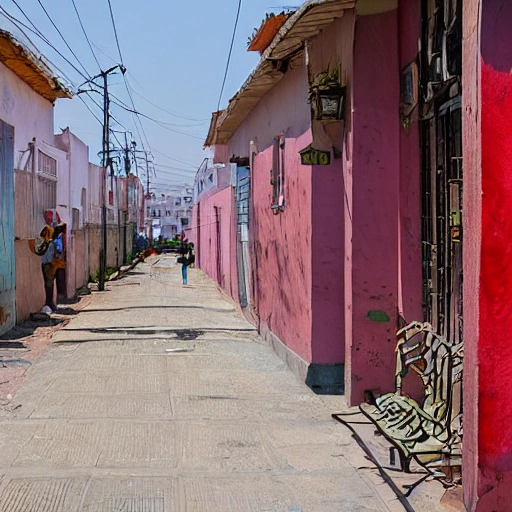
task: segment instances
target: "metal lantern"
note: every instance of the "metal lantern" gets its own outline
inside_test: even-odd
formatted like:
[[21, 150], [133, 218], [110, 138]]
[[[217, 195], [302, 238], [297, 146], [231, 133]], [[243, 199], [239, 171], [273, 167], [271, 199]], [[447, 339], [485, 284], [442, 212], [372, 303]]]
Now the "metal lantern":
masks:
[[315, 91], [315, 100], [313, 103], [316, 120], [341, 120], [344, 118], [346, 94], [346, 86], [341, 86], [337, 87], [320, 88]]

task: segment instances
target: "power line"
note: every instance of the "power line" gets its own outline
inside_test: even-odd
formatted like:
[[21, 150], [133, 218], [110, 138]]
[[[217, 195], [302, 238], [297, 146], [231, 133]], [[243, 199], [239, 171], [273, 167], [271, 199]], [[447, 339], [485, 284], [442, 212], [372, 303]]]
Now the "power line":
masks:
[[79, 13], [75, 3], [75, 0], [71, 0], [76, 14], [81, 27], [84, 35], [88, 44], [92, 54], [100, 70], [101, 70], [101, 66], [92, 47], [92, 46], [83, 24]]
[[[117, 31], [115, 20], [112, 7], [110, 0], [107, 0], [109, 8], [113, 29], [118, 51], [122, 67], [122, 72], [125, 85], [134, 111], [136, 110], [127, 80], [125, 75], [126, 71], [124, 64], [118, 36]], [[143, 139], [135, 118], [134, 118], [132, 114], [132, 119], [136, 130], [138, 134], [142, 144], [143, 149], [145, 150], [144, 140]], [[138, 121], [143, 134], [149, 149], [152, 150], [150, 145], [142, 123], [140, 119], [137, 114]]]
[[[37, 47], [24, 31], [21, 27], [25, 28], [34, 34], [58, 54], [62, 58], [82, 77], [88, 81], [88, 77], [80, 70], [66, 57], [41, 33], [17, 3], [13, 0], [12, 0], [25, 17], [34, 28], [28, 26], [20, 20], [16, 18], [9, 13], [2, 7], [0, 5], [0, 14], [10, 21], [23, 35], [34, 48], [37, 49]], [[62, 74], [62, 75], [69, 83], [74, 85], [72, 80], [67, 77], [65, 73], [52, 63], [53, 67]]]
[[158, 109], [171, 115], [178, 118], [191, 121], [195, 121], [203, 123], [210, 121], [210, 119], [197, 119], [184, 116], [177, 114], [176, 113], [169, 110], [167, 110], [160, 106], [154, 103], [133, 89], [132, 90], [133, 93], [140, 97], [148, 103], [152, 105]]
[[90, 77], [90, 75], [84, 66], [78, 58], [68, 43], [59, 29], [42, 3], [41, 0], [37, 0], [39, 4], [50, 21], [56, 30], [67, 47], [80, 65], [84, 71], [87, 76]]
[[191, 134], [170, 128], [167, 124], [153, 118], [134, 109], [132, 109], [127, 106], [122, 104], [122, 102], [118, 102], [113, 100], [112, 103], [116, 104], [127, 111], [139, 116], [143, 117], [155, 123], [161, 127], [171, 132], [183, 135], [200, 140], [204, 140], [204, 138]]
[[230, 63], [236, 33], [242, 2], [242, 0], [239, 0], [238, 5], [237, 13], [234, 26], [232, 38], [229, 52], [224, 75], [218, 103], [217, 111], [220, 110], [220, 105], [226, 81]]
[[197, 168], [198, 167], [194, 164], [171, 157], [164, 153], [155, 149], [154, 148], [154, 152], [170, 160], [187, 165], [191, 166], [192, 167], [196, 170]]
[[111, 0], [107, 0], [110, 12], [114, 33], [115, 38], [119, 54], [121, 64], [124, 67], [122, 55], [118, 37], [116, 27], [115, 21], [111, 4]]
[[[164, 171], [160, 169], [156, 169], [156, 173], [157, 172], [160, 174], [178, 176], [185, 176], [188, 178], [193, 178], [194, 176], [194, 174], [187, 173], [185, 170], [185, 172], [175, 171]], [[156, 164], [157, 166], [159, 165], [157, 164]]]
[[112, 102], [131, 112], [142, 116], [156, 123], [172, 127], [193, 128], [201, 125], [205, 123], [199, 123], [191, 125], [185, 125], [181, 124], [169, 123], [151, 117], [136, 110], [132, 111], [129, 106], [116, 96], [111, 94], [112, 97], [120, 103]]
[[[131, 87], [129, 83], [125, 74], [123, 74], [123, 77], [126, 89], [130, 99], [130, 101], [134, 111], [136, 110], [135, 104], [131, 92]], [[143, 125], [141, 120], [138, 114], [136, 117], [139, 122], [142, 132], [146, 140], [149, 150], [152, 151], [151, 146], [148, 139]], [[142, 143], [143, 149], [145, 149], [143, 141], [136, 123], [132, 113], [133, 121]]]
[[171, 166], [160, 164], [155, 163], [154, 165], [158, 167], [162, 167], [162, 168], [175, 170], [179, 171], [183, 171], [189, 173], [194, 173], [197, 171], [194, 169], [187, 169], [180, 167]]
[[97, 116], [85, 101], [80, 95], [77, 95], [80, 100], [82, 101], [85, 106], [93, 116], [100, 124], [101, 125], [103, 125], [103, 123], [101, 119]]

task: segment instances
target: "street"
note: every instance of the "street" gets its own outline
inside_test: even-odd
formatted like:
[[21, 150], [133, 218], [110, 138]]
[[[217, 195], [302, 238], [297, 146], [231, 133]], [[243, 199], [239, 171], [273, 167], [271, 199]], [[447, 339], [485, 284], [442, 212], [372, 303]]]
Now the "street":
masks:
[[182, 287], [174, 256], [165, 256], [139, 265], [122, 280], [109, 283], [105, 293], [94, 293], [90, 304], [56, 334], [44, 356], [30, 368], [9, 409], [14, 412], [0, 424], [1, 479], [0, 486], [0, 512], [165, 512], [260, 512], [264, 511], [315, 512], [404, 510], [385, 484], [373, 482], [353, 465], [368, 465], [348, 430], [333, 421], [330, 414], [345, 407], [343, 396], [317, 396], [292, 373], [239, 314], [233, 304], [221, 296], [216, 285], [199, 270], [190, 268], [189, 287]]

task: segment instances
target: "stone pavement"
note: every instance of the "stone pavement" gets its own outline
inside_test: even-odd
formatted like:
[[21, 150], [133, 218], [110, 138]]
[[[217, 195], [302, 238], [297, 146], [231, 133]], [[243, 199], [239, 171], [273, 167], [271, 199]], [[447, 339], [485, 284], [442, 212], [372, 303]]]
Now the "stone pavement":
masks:
[[[348, 431], [332, 420], [331, 413], [346, 409], [342, 397], [316, 396], [297, 379], [218, 290], [217, 286], [198, 269], [189, 269], [191, 286], [182, 287], [174, 255], [141, 264], [125, 278], [108, 284], [106, 293], [93, 293], [91, 304], [54, 335], [49, 350], [31, 367], [12, 402], [12, 413], [0, 422], [0, 512], [283, 512], [400, 511], [405, 509], [372, 469]], [[438, 510], [434, 502], [421, 505], [421, 510]]]

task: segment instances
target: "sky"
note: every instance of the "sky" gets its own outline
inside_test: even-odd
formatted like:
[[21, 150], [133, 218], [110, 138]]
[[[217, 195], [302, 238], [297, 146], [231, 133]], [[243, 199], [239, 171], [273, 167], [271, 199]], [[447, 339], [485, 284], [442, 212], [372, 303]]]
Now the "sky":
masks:
[[[111, 67], [122, 62], [127, 71], [125, 75], [137, 111], [164, 124], [142, 118], [142, 129], [131, 113], [115, 103], [111, 104], [112, 126], [120, 142], [124, 144], [124, 131], [130, 130], [139, 150], [152, 150], [156, 175], [151, 176], [152, 186], [156, 192], [165, 192], [169, 187], [192, 182], [197, 169], [209, 152], [202, 149], [212, 114], [217, 108], [235, 21], [239, 0], [110, 0], [116, 26], [121, 56], [115, 38], [108, 0], [74, 0], [75, 4], [99, 65], [85, 37], [74, 9], [73, 0], [2, 0], [0, 15], [0, 28], [11, 31], [26, 43], [28, 38], [53, 65], [55, 72], [74, 90], [91, 88], [85, 80]], [[302, 0], [242, 0], [240, 15], [229, 68], [220, 107], [224, 108], [257, 64], [260, 55], [256, 52], [247, 52], [247, 40], [268, 12], [277, 12], [300, 4]], [[102, 127], [81, 100], [102, 120], [101, 108], [102, 96], [97, 93], [82, 94], [71, 99], [58, 99], [55, 108], [55, 132], [67, 127], [90, 147], [89, 159], [95, 163], [100, 163]], [[112, 101], [131, 107], [132, 103], [122, 74], [109, 75], [109, 89]], [[32, 23], [40, 32], [71, 64], [27, 28], [14, 26], [5, 12], [33, 29]], [[45, 8], [75, 56], [71, 53], [40, 5]]]

